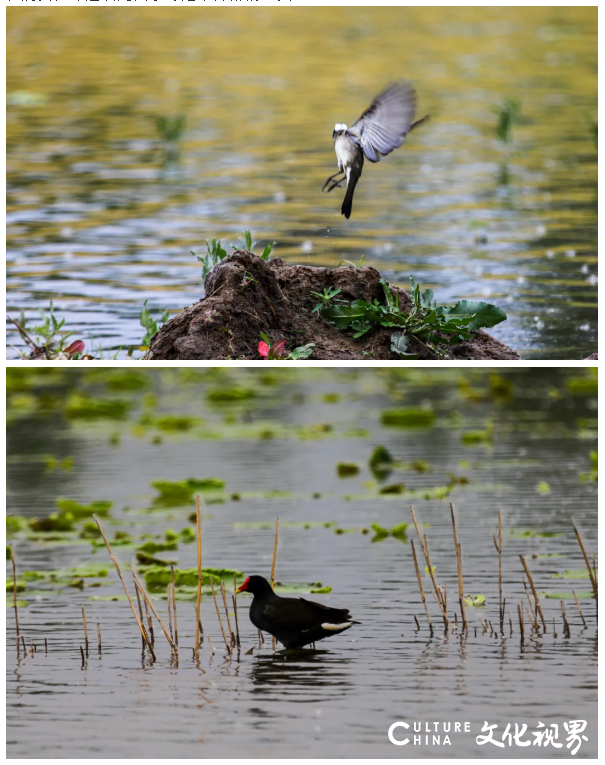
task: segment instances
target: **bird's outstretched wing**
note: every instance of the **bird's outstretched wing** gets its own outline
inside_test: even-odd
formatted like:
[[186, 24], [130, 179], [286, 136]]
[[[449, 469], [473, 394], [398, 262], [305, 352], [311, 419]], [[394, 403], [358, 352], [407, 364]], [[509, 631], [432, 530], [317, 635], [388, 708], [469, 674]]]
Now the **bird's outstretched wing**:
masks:
[[407, 81], [398, 81], [385, 88], [374, 100], [370, 106], [348, 132], [357, 138], [366, 157], [372, 162], [378, 162], [382, 156], [388, 154], [402, 145], [414, 122], [416, 107], [416, 93], [412, 85]]

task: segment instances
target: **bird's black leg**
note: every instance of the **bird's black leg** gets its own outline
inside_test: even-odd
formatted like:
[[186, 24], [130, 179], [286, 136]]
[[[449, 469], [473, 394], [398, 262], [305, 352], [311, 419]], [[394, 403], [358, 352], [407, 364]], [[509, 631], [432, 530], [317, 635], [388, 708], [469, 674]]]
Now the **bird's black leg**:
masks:
[[[326, 187], [327, 186], [332, 182], [333, 182], [338, 175], [345, 174], [340, 171], [339, 171], [327, 179], [322, 188], [322, 191], [324, 191]], [[343, 181], [345, 179], [344, 178], [337, 182], [339, 183]], [[331, 187], [334, 188], [334, 187], [335, 186]]]
[[330, 193], [333, 189], [341, 186], [346, 180], [346, 176], [341, 179], [337, 181], [333, 181], [329, 188], [326, 191], [326, 193]]

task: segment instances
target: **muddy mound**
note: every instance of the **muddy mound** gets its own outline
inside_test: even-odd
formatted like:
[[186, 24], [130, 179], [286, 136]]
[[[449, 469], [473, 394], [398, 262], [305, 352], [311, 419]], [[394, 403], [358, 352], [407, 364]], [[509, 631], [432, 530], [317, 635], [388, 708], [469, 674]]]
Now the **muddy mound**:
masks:
[[[381, 327], [356, 340], [351, 333], [337, 328], [312, 311], [318, 301], [311, 292], [322, 293], [325, 287], [339, 289], [343, 299], [385, 300], [379, 272], [370, 267], [346, 267], [332, 268], [291, 265], [277, 257], [267, 262], [247, 251], [237, 250], [216, 266], [205, 280], [206, 297], [168, 321], [153, 338], [150, 349], [150, 358], [157, 360], [192, 360], [259, 359], [258, 346], [262, 331], [274, 342], [285, 339], [288, 350], [311, 343], [315, 344], [311, 358], [326, 360], [352, 359], [369, 360], [401, 359], [391, 351], [391, 328]], [[450, 359], [519, 359], [520, 355], [479, 329], [474, 338], [450, 349]], [[422, 344], [413, 339], [408, 350], [422, 359], [439, 359], [436, 355]], [[398, 294], [401, 310], [410, 311], [411, 299], [404, 291], [393, 287], [392, 292]]]

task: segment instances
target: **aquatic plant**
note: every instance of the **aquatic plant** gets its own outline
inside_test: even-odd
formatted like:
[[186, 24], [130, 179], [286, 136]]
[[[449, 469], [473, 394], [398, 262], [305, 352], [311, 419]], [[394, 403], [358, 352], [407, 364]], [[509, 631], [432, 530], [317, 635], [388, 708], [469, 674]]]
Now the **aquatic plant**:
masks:
[[202, 265], [202, 282], [204, 282], [207, 276], [213, 269], [220, 262], [227, 256], [227, 252], [221, 245], [220, 240], [213, 238], [210, 240], [206, 240], [207, 252], [205, 256], [199, 256], [193, 250], [191, 253]]
[[186, 115], [182, 114], [171, 116], [158, 116], [156, 119], [156, 129], [161, 139], [170, 143], [177, 143], [182, 137], [186, 124]]
[[360, 471], [359, 466], [355, 463], [346, 463], [342, 462], [337, 464], [337, 473], [338, 477], [343, 478], [358, 475]]
[[181, 114], [170, 116], [157, 116], [155, 124], [160, 140], [164, 142], [162, 163], [166, 165], [177, 160], [179, 156], [180, 148], [179, 144], [182, 139], [185, 130], [186, 122], [186, 115]]
[[200, 492], [221, 492], [225, 487], [225, 482], [218, 478], [211, 477], [202, 479], [194, 479], [192, 478], [181, 481], [169, 481], [163, 480], [153, 481], [151, 485], [158, 492], [159, 496], [154, 499], [154, 505], [162, 507], [174, 507], [183, 505], [193, 502], [195, 493]]
[[375, 298], [371, 303], [362, 299], [350, 301], [337, 298], [338, 292], [324, 290], [324, 294], [313, 293], [322, 300], [313, 310], [319, 312], [323, 318], [338, 328], [353, 330], [353, 338], [360, 338], [370, 331], [382, 326], [396, 329], [391, 336], [391, 351], [402, 358], [415, 359], [418, 355], [409, 352], [412, 338], [440, 357], [447, 356], [446, 346], [453, 346], [473, 337], [479, 328], [492, 327], [506, 319], [506, 314], [496, 306], [480, 301], [461, 300], [453, 306], [438, 306], [430, 289], [422, 292], [412, 277], [412, 306], [407, 314], [400, 307], [398, 294], [392, 292], [391, 287], [384, 279], [380, 280], [384, 294], [384, 304]]
[[390, 452], [383, 446], [376, 446], [373, 451], [368, 463], [371, 471], [377, 479], [383, 479], [387, 477], [393, 469], [394, 460]]
[[[206, 278], [216, 265], [220, 263], [228, 254], [222, 245], [220, 239], [213, 238], [210, 240], [206, 240], [207, 254], [200, 256], [191, 249], [191, 253], [202, 265], [202, 283]], [[251, 231], [247, 230], [241, 236], [242, 244], [229, 244], [233, 250], [244, 249], [253, 253], [253, 249], [258, 243], [252, 240]], [[275, 242], [271, 242], [265, 246], [260, 256], [263, 261], [269, 261]]]
[[[27, 332], [27, 321], [23, 310], [18, 321], [9, 316], [9, 320], [14, 324], [22, 338], [31, 349], [30, 358], [38, 358], [72, 360], [83, 358], [93, 358], [89, 356], [84, 357], [85, 343], [81, 340], [77, 340], [66, 346], [67, 339], [72, 336], [74, 332], [61, 332], [65, 324], [66, 319], [57, 319], [54, 313], [53, 301], [51, 299], [48, 314], [42, 309], [38, 309], [42, 319], [42, 324], [33, 327]], [[22, 358], [27, 354], [21, 353]], [[35, 337], [35, 342], [31, 335]]]
[[[157, 334], [159, 327], [157, 322], [153, 318], [147, 307], [147, 300], [145, 300], [140, 315], [140, 324], [145, 330], [145, 334], [141, 342], [143, 349], [147, 350], [154, 335]], [[168, 320], [169, 314], [169, 310], [166, 308], [162, 314], [160, 321], [160, 326]]]
[[598, 451], [590, 451], [591, 468], [589, 472], [580, 474], [580, 480], [585, 481], [598, 481]]
[[74, 500], [65, 498], [57, 498], [56, 503], [57, 507], [61, 513], [69, 513], [73, 518], [78, 519], [89, 517], [96, 513], [101, 516], [108, 516], [110, 511], [113, 506], [113, 501], [104, 501], [100, 500], [91, 502], [87, 505], [81, 504]]
[[495, 137], [504, 144], [509, 145], [513, 140], [513, 126], [520, 123], [521, 119], [521, 103], [518, 99], [506, 98], [503, 102], [492, 107], [492, 111], [496, 114], [497, 118], [495, 129]]
[[407, 408], [399, 408], [401, 409], [386, 410], [381, 413], [381, 424], [387, 427], [402, 427], [406, 428], [423, 427], [432, 427], [436, 417], [435, 412], [431, 409]]
[[390, 529], [385, 528], [376, 523], [372, 523], [371, 528], [374, 532], [374, 536], [371, 541], [374, 543], [382, 541], [390, 537], [397, 539], [402, 542], [407, 542], [407, 529], [409, 524], [404, 522], [394, 526]]
[[[251, 231], [247, 230], [238, 238], [242, 240], [241, 244], [230, 244], [233, 250], [245, 249], [249, 252], [254, 253], [254, 247], [259, 243], [252, 240]], [[269, 242], [265, 247], [259, 258], [265, 261], [269, 261], [275, 242]]]
[[484, 430], [478, 430], [468, 431], [462, 434], [461, 438], [462, 444], [470, 446], [484, 444], [489, 445], [493, 444], [494, 428], [493, 423], [488, 422]]
[[594, 145], [595, 149], [598, 149], [598, 121], [592, 117], [589, 113], [586, 118], [588, 126]]

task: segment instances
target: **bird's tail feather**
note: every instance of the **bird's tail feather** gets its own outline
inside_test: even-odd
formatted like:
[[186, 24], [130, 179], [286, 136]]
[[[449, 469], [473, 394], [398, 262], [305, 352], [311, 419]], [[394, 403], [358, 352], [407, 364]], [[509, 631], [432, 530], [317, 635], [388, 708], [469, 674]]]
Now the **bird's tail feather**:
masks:
[[341, 208], [341, 214], [345, 216], [346, 220], [350, 218], [352, 210], [352, 205], [355, 188], [359, 179], [359, 175], [351, 173], [345, 196]]

